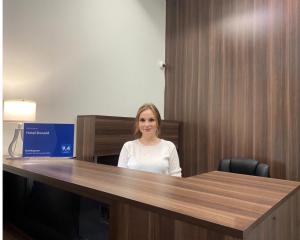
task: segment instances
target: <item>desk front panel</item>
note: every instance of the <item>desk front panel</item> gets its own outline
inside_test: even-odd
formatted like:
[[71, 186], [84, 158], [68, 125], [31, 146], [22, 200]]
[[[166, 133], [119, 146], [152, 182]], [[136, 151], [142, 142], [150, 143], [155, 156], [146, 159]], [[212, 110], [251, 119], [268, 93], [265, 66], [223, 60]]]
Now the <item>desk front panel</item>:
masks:
[[[111, 235], [116, 239], [121, 239], [119, 234], [130, 236], [135, 233], [139, 236], [139, 231], [146, 233], [142, 226], [146, 227], [150, 233], [154, 229], [157, 235], [171, 234], [161, 230], [168, 229], [178, 237], [182, 232], [182, 236], [188, 233], [198, 232], [195, 236], [217, 234], [235, 239], [246, 239], [250, 232], [258, 226], [274, 211], [299, 190], [299, 183], [288, 181], [250, 176], [221, 172], [212, 172], [184, 179], [137, 171], [81, 161], [56, 159], [47, 160], [30, 160], [20, 161], [4, 160], [4, 170], [23, 176], [32, 178], [47, 184], [107, 203], [111, 206], [112, 216]], [[148, 239], [162, 239], [149, 237]], [[127, 239], [136, 239], [134, 236]], [[158, 226], [167, 226], [162, 228]], [[141, 216], [136, 218], [133, 216]], [[204, 233], [201, 229], [205, 229]]]

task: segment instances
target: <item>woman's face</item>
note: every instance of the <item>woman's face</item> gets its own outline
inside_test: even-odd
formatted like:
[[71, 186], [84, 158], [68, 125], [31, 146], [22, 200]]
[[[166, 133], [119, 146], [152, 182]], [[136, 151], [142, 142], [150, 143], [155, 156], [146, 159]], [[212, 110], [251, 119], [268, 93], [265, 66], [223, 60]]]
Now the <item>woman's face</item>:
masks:
[[156, 136], [157, 132], [157, 122], [156, 118], [154, 114], [151, 109], [147, 109], [142, 112], [141, 113], [139, 117], [139, 129], [142, 134], [142, 136], [147, 137], [151, 137]]

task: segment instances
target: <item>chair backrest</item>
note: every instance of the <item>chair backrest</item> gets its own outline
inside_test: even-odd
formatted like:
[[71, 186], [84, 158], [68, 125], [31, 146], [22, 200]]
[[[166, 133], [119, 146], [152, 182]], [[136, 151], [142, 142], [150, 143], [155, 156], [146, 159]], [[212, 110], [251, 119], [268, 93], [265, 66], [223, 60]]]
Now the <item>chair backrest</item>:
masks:
[[267, 164], [259, 163], [257, 160], [253, 159], [240, 159], [236, 158], [234, 159], [224, 159], [220, 161], [219, 168], [218, 170], [221, 171], [237, 173], [251, 175], [261, 176], [265, 177], [269, 177], [269, 167]]
[[259, 163], [256, 169], [256, 176], [270, 177], [270, 169], [269, 165], [263, 163]]

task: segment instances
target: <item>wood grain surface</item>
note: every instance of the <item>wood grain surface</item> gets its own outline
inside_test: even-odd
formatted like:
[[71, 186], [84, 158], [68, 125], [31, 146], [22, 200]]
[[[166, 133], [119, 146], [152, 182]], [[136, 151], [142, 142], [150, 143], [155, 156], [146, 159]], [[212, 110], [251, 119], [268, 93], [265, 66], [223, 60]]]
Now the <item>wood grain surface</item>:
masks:
[[117, 207], [113, 210], [116, 217], [113, 221], [120, 218], [121, 212], [129, 208], [133, 211], [149, 211], [154, 214], [159, 214], [180, 222], [207, 229], [210, 231], [220, 233], [239, 238], [243, 238], [244, 234], [265, 219], [275, 209], [296, 192], [300, 190], [300, 183], [289, 181], [236, 174], [216, 171], [187, 178], [172, 177], [87, 162], [67, 159], [46, 159], [42, 160], [4, 160], [3, 170], [26, 177], [69, 191], [107, 203], [113, 206], [119, 206], [121, 210], [117, 212]]
[[300, 0], [191, 0], [167, 0], [166, 43], [166, 62], [165, 119], [182, 121], [182, 148], [183, 170], [184, 176], [190, 176], [204, 172], [216, 170], [221, 159], [235, 157], [254, 158], [262, 162], [269, 164], [272, 177], [293, 180], [300, 180], [300, 37]]

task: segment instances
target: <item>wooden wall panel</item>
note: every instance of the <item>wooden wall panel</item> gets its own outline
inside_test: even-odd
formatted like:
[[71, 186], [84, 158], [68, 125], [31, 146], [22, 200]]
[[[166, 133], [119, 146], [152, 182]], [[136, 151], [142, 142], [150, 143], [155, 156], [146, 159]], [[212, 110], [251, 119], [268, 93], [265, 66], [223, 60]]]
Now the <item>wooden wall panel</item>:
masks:
[[165, 119], [182, 121], [182, 164], [184, 176], [188, 176], [217, 169], [218, 163], [221, 159], [229, 157], [240, 157], [255, 158], [270, 165], [272, 177], [294, 180], [300, 180], [300, 2], [296, 0], [195, 0], [167, 0], [166, 59]]

